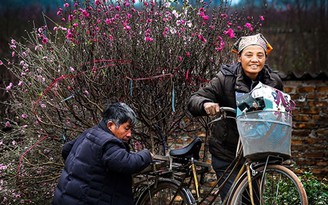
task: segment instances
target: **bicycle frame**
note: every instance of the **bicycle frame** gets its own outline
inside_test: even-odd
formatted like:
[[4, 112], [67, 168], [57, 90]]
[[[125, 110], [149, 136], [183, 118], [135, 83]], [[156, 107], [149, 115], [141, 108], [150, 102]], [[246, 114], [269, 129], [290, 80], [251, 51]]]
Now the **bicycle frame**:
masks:
[[[171, 150], [169, 156], [159, 156], [157, 155], [153, 158], [169, 162], [169, 167], [168, 171], [172, 174], [167, 179], [176, 180], [180, 182], [178, 186], [175, 190], [174, 198], [180, 190], [194, 186], [196, 197], [193, 197], [189, 191], [191, 196], [184, 197], [190, 199], [188, 204], [195, 204], [191, 203], [194, 199], [196, 204], [201, 204], [207, 200], [210, 195], [214, 196], [208, 204], [213, 204], [224, 187], [231, 178], [238, 171], [233, 183], [230, 188], [228, 193], [222, 204], [227, 204], [237, 200], [239, 196], [244, 196], [244, 192], [240, 192], [248, 188], [248, 199], [250, 199], [251, 204], [254, 205], [255, 203], [253, 195], [253, 177], [260, 184], [256, 184], [259, 203], [263, 204], [263, 187], [264, 179], [268, 166], [271, 172], [276, 172], [288, 177], [294, 175], [292, 182], [295, 182], [297, 177], [292, 171], [281, 168], [286, 166], [280, 166], [284, 159], [276, 156], [268, 155], [265, 161], [254, 161], [243, 158], [242, 146], [240, 142], [238, 145], [235, 158], [226, 169], [223, 174], [213, 185], [209, 186], [210, 189], [200, 196], [200, 189], [201, 185], [198, 175], [202, 179], [204, 174], [209, 172], [211, 165], [207, 163], [199, 161], [199, 153], [202, 142], [198, 137], [190, 144], [183, 148], [175, 150]], [[300, 187], [300, 182], [298, 182], [296, 191], [298, 191], [301, 203], [306, 205], [307, 203], [306, 193], [303, 187]], [[235, 190], [239, 190], [239, 194], [236, 198]], [[221, 118], [213, 120], [212, 122], [222, 119]], [[215, 188], [219, 189], [213, 194]], [[257, 175], [259, 169], [261, 175]], [[223, 181], [223, 177], [227, 174], [227, 176]], [[223, 117], [229, 117], [224, 114]], [[262, 179], [258, 180], [260, 176]]]

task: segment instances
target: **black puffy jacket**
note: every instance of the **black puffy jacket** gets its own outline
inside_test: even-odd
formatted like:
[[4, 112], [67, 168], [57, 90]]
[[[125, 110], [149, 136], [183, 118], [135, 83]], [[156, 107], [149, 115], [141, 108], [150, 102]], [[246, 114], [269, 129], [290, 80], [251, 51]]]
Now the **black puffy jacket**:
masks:
[[[207, 86], [200, 89], [197, 92], [193, 93], [188, 103], [188, 109], [193, 116], [205, 116], [206, 114], [203, 105], [206, 102], [216, 102], [222, 107], [229, 107], [236, 108], [235, 91], [248, 93], [257, 85], [259, 81], [272, 87], [282, 90], [283, 86], [282, 82], [279, 76], [275, 73], [266, 65], [265, 65], [263, 69], [259, 74], [257, 79], [253, 81], [245, 75], [240, 63], [237, 63], [232, 65], [223, 65], [216, 77], [211, 80]], [[234, 158], [237, 146], [239, 136], [235, 120], [229, 118], [219, 121], [212, 126], [211, 135], [209, 142], [209, 149], [210, 153], [220, 159], [227, 161], [232, 161]]]
[[132, 184], [132, 174], [139, 172], [149, 165], [152, 160], [149, 150], [145, 150], [135, 153], [129, 152], [128, 147], [111, 133], [104, 122], [99, 123], [101, 124], [87, 130], [83, 133], [75, 140], [65, 144], [63, 151], [63, 157], [66, 158], [64, 170], [63, 170], [54, 194], [53, 205], [105, 205], [133, 205]]

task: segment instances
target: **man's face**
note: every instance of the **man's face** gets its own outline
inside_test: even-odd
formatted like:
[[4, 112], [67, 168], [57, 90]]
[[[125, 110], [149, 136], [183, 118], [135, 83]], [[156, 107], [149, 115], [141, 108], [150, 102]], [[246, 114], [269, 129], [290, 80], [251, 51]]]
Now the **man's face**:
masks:
[[111, 121], [110, 120], [107, 124], [108, 127], [115, 136], [119, 139], [123, 141], [128, 142], [128, 141], [131, 137], [132, 128], [129, 122], [124, 123], [117, 127], [115, 123]]
[[258, 74], [263, 68], [265, 64], [266, 58], [266, 56], [264, 50], [261, 46], [253, 45], [245, 48], [240, 55], [238, 59], [239, 63], [240, 61], [242, 65], [242, 67], [246, 75], [253, 80], [256, 79], [256, 78]]

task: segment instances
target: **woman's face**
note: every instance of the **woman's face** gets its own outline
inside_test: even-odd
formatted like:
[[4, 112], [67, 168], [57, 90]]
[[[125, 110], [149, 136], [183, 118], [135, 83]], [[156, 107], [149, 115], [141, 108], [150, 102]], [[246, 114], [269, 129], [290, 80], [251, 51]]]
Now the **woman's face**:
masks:
[[250, 45], [252, 46], [247, 46], [238, 57], [238, 61], [241, 62], [242, 67], [246, 75], [253, 80], [257, 78], [258, 73], [262, 70], [265, 64], [266, 58], [265, 52], [263, 48], [260, 46], [254, 45]]

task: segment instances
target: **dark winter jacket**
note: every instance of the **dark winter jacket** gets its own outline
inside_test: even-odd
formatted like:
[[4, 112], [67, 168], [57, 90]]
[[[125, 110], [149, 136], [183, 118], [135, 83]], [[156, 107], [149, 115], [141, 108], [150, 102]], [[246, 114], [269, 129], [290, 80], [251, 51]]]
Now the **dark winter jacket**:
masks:
[[[216, 77], [211, 80], [208, 85], [193, 93], [188, 103], [188, 110], [195, 116], [205, 116], [206, 114], [203, 105], [206, 102], [213, 102], [217, 103], [222, 107], [229, 107], [236, 108], [235, 92], [249, 92], [257, 85], [259, 81], [272, 87], [282, 90], [283, 88], [282, 82], [279, 76], [275, 73], [266, 65], [265, 65], [263, 69], [259, 74], [257, 79], [253, 81], [245, 75], [240, 63], [238, 63], [231, 65], [223, 65]], [[227, 161], [232, 161], [234, 158], [237, 146], [239, 136], [235, 120], [229, 118], [218, 122], [212, 127], [211, 134], [209, 141], [209, 147], [210, 153], [220, 159]]]
[[131, 153], [126, 145], [109, 131], [103, 120], [100, 124], [87, 130], [83, 133], [74, 141], [65, 144], [63, 151], [63, 157], [66, 158], [65, 165], [54, 194], [53, 205], [126, 205], [133, 205], [132, 184], [132, 174], [139, 172], [149, 165], [152, 160], [149, 150], [145, 150], [135, 153]]

